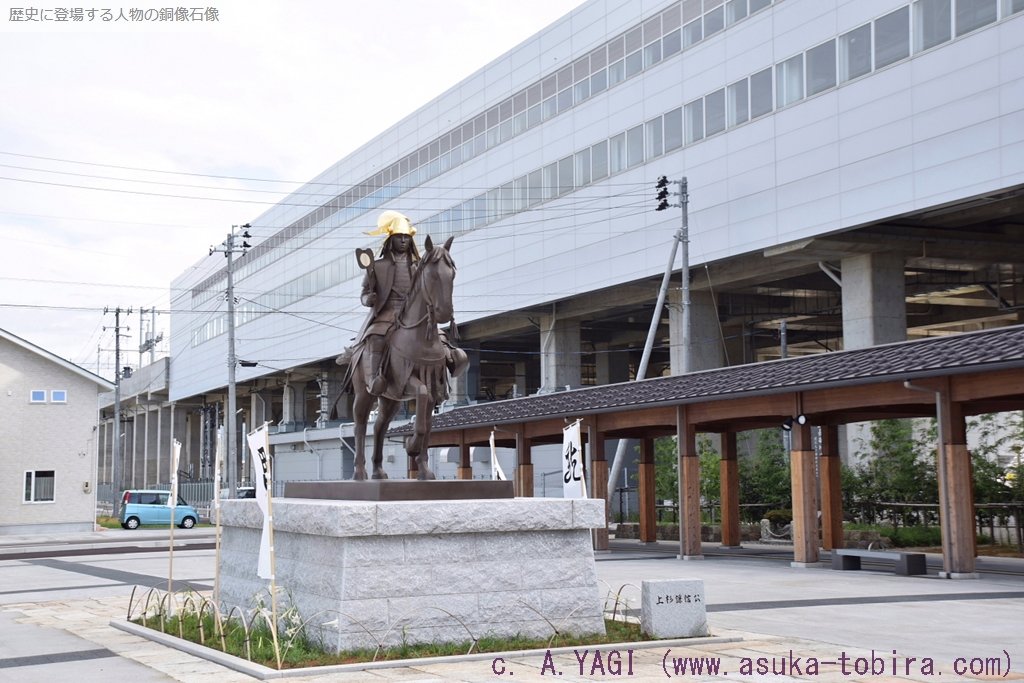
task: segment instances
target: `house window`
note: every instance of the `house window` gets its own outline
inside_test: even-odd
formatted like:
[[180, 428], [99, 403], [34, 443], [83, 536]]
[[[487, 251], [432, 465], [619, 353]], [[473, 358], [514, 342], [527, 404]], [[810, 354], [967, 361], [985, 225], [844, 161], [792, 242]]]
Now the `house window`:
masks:
[[47, 394], [45, 390], [30, 390], [30, 403], [45, 403]]
[[54, 488], [55, 474], [53, 470], [47, 471], [25, 471], [24, 502], [52, 502], [54, 499]]
[[50, 403], [67, 403], [67, 390], [51, 390], [50, 395]]

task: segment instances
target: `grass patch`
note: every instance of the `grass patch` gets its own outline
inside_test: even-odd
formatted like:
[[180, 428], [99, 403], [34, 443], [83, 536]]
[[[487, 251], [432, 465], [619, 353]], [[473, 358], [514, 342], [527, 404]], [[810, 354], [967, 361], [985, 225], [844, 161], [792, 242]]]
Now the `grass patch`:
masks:
[[[279, 634], [282, 669], [324, 666], [405, 659], [463, 655], [472, 652], [486, 653], [568, 646], [637, 642], [650, 640], [641, 630], [639, 624], [605, 619], [606, 635], [584, 635], [558, 634], [553, 638], [541, 639], [520, 637], [506, 638], [481, 638], [474, 644], [470, 641], [439, 644], [404, 644], [382, 648], [379, 652], [373, 649], [357, 650], [338, 653], [329, 652], [300, 632]], [[214, 616], [208, 611], [201, 618], [192, 611], [164, 619], [163, 626], [159, 617], [135, 618], [134, 623], [276, 669], [277, 661], [272, 633], [265, 622], [247, 632], [240, 623], [234, 621], [226, 623], [222, 639]]]

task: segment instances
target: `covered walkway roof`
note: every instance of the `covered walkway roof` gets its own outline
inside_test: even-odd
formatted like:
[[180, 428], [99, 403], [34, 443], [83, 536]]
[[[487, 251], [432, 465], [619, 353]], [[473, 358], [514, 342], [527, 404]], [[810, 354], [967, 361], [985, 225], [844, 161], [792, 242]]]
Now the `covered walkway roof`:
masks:
[[[975, 332], [704, 371], [459, 407], [434, 417], [431, 445], [454, 445], [453, 432], [486, 428], [472, 440], [485, 442], [492, 426], [530, 423], [590, 416], [603, 416], [604, 430], [611, 437], [658, 424], [676, 429], [675, 406], [690, 405], [691, 423], [705, 431], [732, 431], [777, 425], [787, 417], [804, 414], [811, 424], [824, 425], [893, 417], [935, 416], [935, 397], [905, 386], [904, 382], [923, 383], [934, 391], [936, 380], [948, 385], [952, 401], [962, 404], [965, 415], [1024, 408], [1024, 325]], [[633, 414], [628, 420], [614, 419], [615, 415]], [[560, 426], [550, 434], [560, 436]]]

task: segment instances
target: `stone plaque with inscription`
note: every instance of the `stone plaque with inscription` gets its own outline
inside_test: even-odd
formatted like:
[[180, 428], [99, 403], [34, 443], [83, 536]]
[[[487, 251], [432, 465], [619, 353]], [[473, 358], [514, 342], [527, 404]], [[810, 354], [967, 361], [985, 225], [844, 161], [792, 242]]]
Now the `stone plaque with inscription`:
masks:
[[703, 580], [697, 579], [665, 579], [663, 580], [643, 580], [641, 586], [641, 626], [644, 632], [654, 637], [663, 638], [696, 637], [709, 635], [706, 613], [706, 598]]

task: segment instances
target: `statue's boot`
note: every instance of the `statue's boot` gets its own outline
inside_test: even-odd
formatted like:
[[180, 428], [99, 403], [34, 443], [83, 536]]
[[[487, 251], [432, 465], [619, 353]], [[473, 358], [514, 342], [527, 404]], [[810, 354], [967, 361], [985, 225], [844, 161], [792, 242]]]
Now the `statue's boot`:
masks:
[[371, 395], [375, 396], [379, 396], [383, 394], [386, 388], [387, 382], [386, 378], [382, 372], [381, 363], [383, 355], [379, 352], [370, 351], [369, 356], [369, 363], [373, 376], [368, 385], [368, 390]]

